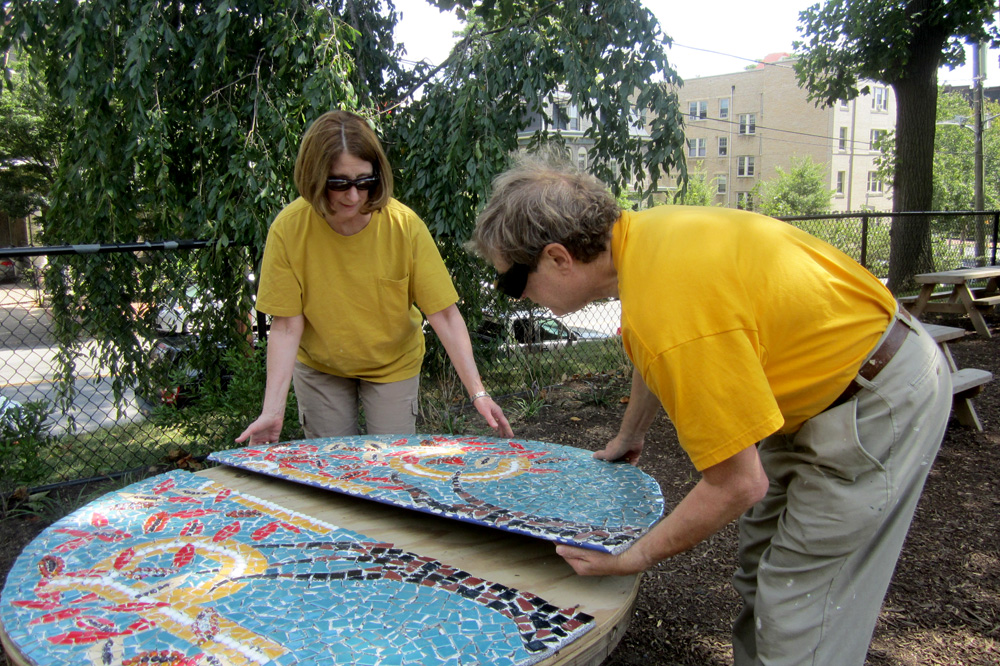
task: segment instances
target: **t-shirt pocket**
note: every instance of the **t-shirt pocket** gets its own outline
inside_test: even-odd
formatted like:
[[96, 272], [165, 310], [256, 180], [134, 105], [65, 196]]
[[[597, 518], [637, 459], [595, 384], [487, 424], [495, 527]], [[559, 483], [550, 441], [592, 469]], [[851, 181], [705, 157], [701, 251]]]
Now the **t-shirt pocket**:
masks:
[[408, 312], [411, 304], [409, 296], [409, 275], [400, 279], [378, 278], [378, 295], [380, 302], [380, 308], [386, 317], [390, 319], [398, 316], [402, 313]]

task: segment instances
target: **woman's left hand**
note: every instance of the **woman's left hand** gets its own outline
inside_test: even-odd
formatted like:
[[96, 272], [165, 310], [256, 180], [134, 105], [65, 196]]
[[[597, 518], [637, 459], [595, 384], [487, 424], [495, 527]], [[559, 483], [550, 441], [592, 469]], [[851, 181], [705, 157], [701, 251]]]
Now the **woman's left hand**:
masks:
[[490, 396], [485, 396], [474, 401], [475, 407], [498, 436], [509, 438], [514, 436], [511, 427], [500, 406], [495, 403]]

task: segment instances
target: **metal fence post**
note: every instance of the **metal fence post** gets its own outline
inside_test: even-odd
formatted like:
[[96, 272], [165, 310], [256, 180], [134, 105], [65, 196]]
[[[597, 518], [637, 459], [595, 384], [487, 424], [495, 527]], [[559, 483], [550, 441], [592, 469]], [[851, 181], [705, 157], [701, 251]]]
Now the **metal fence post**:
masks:
[[994, 211], [993, 216], [993, 233], [991, 259], [991, 265], [997, 265], [997, 252], [998, 240], [1000, 240], [1000, 211]]
[[869, 223], [869, 215], [862, 215], [862, 232], [860, 256], [860, 263], [864, 268], [868, 269], [867, 258]]

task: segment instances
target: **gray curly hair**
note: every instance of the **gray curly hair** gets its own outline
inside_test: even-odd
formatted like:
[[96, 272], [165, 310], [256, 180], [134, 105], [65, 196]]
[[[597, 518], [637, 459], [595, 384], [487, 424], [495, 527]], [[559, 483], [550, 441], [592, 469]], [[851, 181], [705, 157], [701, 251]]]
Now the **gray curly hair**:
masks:
[[543, 249], [550, 243], [560, 243], [578, 260], [587, 264], [607, 249], [612, 227], [621, 213], [621, 209], [605, 185], [591, 175], [574, 170], [564, 162], [557, 162], [544, 157], [522, 157], [515, 166], [494, 179], [492, 196], [479, 217], [471, 238], [466, 245], [469, 250], [488, 261], [503, 264], [521, 263], [534, 268]]

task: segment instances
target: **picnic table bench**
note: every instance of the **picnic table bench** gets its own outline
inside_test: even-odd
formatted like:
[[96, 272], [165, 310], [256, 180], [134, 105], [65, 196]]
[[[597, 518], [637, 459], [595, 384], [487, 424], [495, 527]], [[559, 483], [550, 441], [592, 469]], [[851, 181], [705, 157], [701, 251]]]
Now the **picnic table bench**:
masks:
[[923, 323], [924, 327], [936, 341], [944, 354], [952, 373], [953, 411], [961, 424], [982, 431], [982, 425], [975, 410], [972, 400], [981, 390], [984, 385], [993, 379], [992, 373], [986, 370], [974, 368], [958, 368], [947, 342], [963, 338], [969, 333], [965, 330], [957, 327]]

